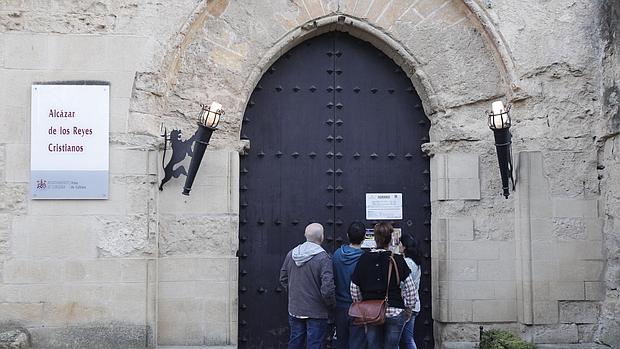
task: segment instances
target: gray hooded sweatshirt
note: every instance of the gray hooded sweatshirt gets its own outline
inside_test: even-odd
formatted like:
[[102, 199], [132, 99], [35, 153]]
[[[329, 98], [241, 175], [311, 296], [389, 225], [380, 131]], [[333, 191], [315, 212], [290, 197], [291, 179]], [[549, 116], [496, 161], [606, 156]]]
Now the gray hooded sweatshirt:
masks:
[[287, 254], [280, 272], [280, 283], [288, 292], [288, 310], [290, 315], [298, 317], [306, 317], [318, 319], [327, 319], [329, 311], [335, 304], [335, 291], [331, 258], [320, 245], [309, 241], [297, 246]]

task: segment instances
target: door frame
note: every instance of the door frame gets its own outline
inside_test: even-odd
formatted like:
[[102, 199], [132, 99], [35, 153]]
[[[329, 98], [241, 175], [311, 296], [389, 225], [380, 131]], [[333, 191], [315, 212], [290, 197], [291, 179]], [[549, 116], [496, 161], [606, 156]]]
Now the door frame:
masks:
[[[262, 77], [277, 60], [291, 49], [307, 40], [326, 33], [335, 31], [342, 32], [369, 43], [394, 61], [394, 63], [401, 67], [412, 84], [421, 101], [425, 116], [430, 120], [429, 115], [435, 114], [440, 108], [437, 102], [437, 98], [429, 97], [436, 95], [429, 79], [424, 72], [416, 68], [422, 64], [404, 47], [387, 35], [364, 22], [344, 16], [331, 16], [314, 21], [314, 26], [311, 31], [305, 31], [299, 28], [278, 41], [261, 60], [260, 64], [253, 70], [243, 89], [246, 95], [243, 100], [242, 119], [245, 114], [251, 96]], [[251, 140], [246, 138], [243, 133], [243, 125], [239, 124], [240, 160], [251, 147]], [[431, 297], [433, 312], [430, 317], [433, 318], [438, 306], [435, 298]], [[235, 194], [240, 196], [240, 179], [238, 175], [235, 182], [236, 189]], [[235, 321], [237, 325], [236, 332], [241, 331], [238, 317]], [[239, 242], [240, 226], [237, 230], [237, 242]], [[436, 335], [436, 322], [431, 331]], [[432, 253], [430, 259], [430, 266], [434, 265]], [[237, 276], [237, 289], [240, 289], [239, 280]], [[429, 137], [433, 126], [430, 122]], [[429, 219], [432, 223], [432, 208]], [[437, 293], [433, 286], [432, 295]], [[431, 275], [431, 287], [433, 284], [433, 275]], [[238, 219], [240, 219], [240, 211], [237, 211]], [[238, 298], [236, 304], [238, 315]], [[435, 337], [435, 345], [439, 338]], [[432, 274], [438, 272], [433, 269]], [[431, 166], [428, 171], [433, 171]], [[431, 173], [428, 178], [432, 178]]]

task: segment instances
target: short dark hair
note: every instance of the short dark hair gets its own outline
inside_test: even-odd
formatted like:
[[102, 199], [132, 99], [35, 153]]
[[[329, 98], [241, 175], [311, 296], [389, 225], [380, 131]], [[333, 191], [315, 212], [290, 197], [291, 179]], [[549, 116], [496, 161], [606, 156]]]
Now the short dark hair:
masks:
[[365, 233], [366, 229], [364, 223], [363, 223], [359, 221], [355, 221], [350, 224], [350, 225], [347, 231], [347, 235], [350, 243], [356, 245], [361, 244], [365, 237]]
[[387, 248], [391, 242], [393, 227], [390, 223], [379, 223], [374, 226], [374, 238], [378, 248]]
[[418, 244], [415, 238], [410, 234], [402, 234], [400, 241], [405, 248], [404, 255], [412, 259], [416, 265], [421, 265], [422, 260], [419, 249]]

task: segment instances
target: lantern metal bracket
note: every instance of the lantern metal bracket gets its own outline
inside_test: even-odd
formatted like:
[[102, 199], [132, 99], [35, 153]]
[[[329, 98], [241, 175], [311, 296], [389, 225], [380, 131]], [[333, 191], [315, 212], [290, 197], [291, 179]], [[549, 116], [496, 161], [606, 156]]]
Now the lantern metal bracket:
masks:
[[[198, 127], [194, 135], [185, 141], [181, 140], [181, 130], [173, 129], [168, 136], [167, 129], [164, 129], [164, 152], [162, 160], [162, 166], [164, 170], [164, 177], [160, 183], [159, 190], [163, 190], [163, 185], [171, 179], [185, 174], [186, 179], [182, 194], [189, 195], [194, 181], [212, 134], [217, 128], [221, 116], [225, 113], [220, 104], [214, 101], [210, 106], [202, 104], [197, 123]], [[175, 168], [176, 165], [184, 160], [189, 155], [192, 159], [187, 172], [182, 165]], [[172, 149], [172, 153], [168, 164], [164, 166], [168, 141]]]
[[510, 113], [511, 105], [509, 104], [501, 113], [487, 112], [488, 122], [489, 128], [493, 131], [501, 178], [503, 194], [507, 200], [510, 194], [509, 179], [512, 186], [512, 191], [516, 191], [516, 187], [514, 177], [514, 172], [512, 148], [512, 135], [510, 131], [511, 123]]
[[[182, 134], [181, 130], [173, 129], [168, 136], [167, 129], [164, 128], [164, 133], [160, 136], [164, 137], [164, 151], [162, 159], [162, 165], [164, 172], [164, 177], [160, 183], [159, 190], [162, 191], [164, 184], [173, 178], [177, 178], [183, 175], [187, 176], [187, 172], [184, 166], [182, 165], [175, 168], [176, 165], [184, 160], [188, 156], [193, 156], [192, 146], [196, 137], [196, 133], [186, 140], [181, 139]], [[168, 142], [172, 151], [168, 164], [164, 165], [168, 146]]]

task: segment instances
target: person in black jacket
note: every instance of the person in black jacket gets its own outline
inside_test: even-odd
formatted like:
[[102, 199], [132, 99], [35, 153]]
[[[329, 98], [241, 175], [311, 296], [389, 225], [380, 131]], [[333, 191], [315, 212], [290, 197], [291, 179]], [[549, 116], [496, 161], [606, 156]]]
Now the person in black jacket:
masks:
[[[384, 324], [379, 326], [367, 326], [367, 333], [366, 337], [368, 348], [379, 349], [397, 349], [403, 328], [410, 316], [416, 301], [416, 287], [409, 268], [401, 255], [392, 254], [388, 247], [392, 237], [393, 229], [392, 225], [388, 223], [380, 223], [374, 226], [374, 237], [377, 247], [369, 252], [362, 255], [352, 276], [351, 287], [351, 294], [353, 302], [364, 300], [377, 300], [384, 299], [388, 290], [388, 305], [386, 311], [386, 320]], [[392, 266], [392, 273], [388, 284], [388, 273], [391, 255], [394, 259], [396, 266]]]

